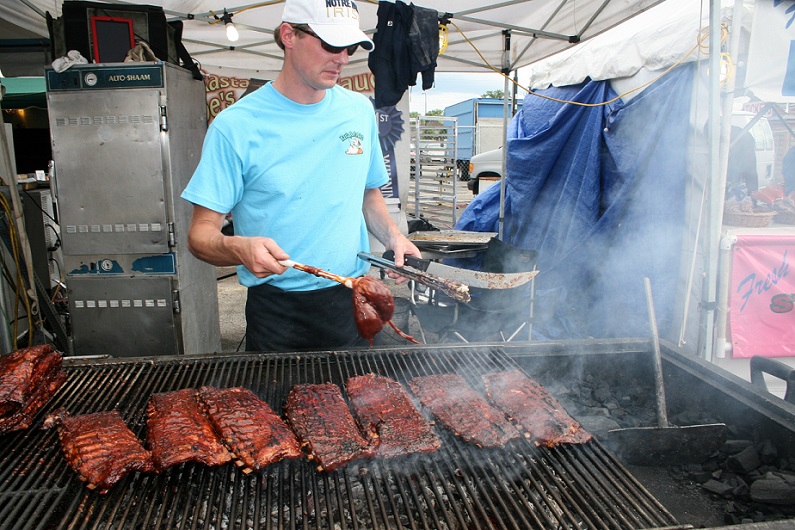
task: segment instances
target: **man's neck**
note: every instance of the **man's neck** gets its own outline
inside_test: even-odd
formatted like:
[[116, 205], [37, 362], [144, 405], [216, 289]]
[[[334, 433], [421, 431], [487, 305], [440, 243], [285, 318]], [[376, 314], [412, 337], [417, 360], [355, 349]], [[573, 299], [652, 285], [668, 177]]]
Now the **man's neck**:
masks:
[[325, 96], [326, 89], [316, 89], [298, 81], [288, 72], [282, 70], [273, 82], [273, 87], [280, 93], [287, 98], [297, 103], [306, 105], [321, 102]]

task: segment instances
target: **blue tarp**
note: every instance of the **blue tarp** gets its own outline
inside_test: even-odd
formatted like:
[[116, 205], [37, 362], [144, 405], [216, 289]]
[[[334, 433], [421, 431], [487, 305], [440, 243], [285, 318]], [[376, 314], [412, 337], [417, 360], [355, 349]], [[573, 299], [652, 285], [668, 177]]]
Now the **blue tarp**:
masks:
[[[694, 72], [692, 65], [684, 65], [664, 76], [627, 103], [618, 100], [608, 105], [586, 106], [568, 104], [528, 95], [521, 110], [512, 119], [508, 133], [505, 214], [503, 241], [520, 248], [539, 251], [535, 306], [536, 321], [534, 332], [536, 338], [549, 339], [648, 336], [650, 332], [643, 278], [650, 277], [661, 335], [671, 327], [685, 225], [685, 191], [688, 181], [689, 104]], [[498, 231], [499, 186], [492, 186], [474, 199], [454, 228], [462, 230]], [[588, 81], [580, 85], [548, 89], [537, 93], [554, 99], [592, 104], [608, 101], [616, 97], [608, 82]]]

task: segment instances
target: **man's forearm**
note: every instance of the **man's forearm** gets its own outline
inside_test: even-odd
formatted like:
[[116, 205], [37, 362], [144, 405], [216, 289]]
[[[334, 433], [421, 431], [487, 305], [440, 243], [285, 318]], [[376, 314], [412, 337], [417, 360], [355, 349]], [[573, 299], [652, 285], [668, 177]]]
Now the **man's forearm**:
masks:
[[368, 230], [374, 236], [387, 248], [391, 248], [395, 238], [402, 235], [399, 228], [389, 213], [387, 206], [379, 189], [370, 189], [365, 191], [363, 206], [363, 210]]
[[238, 256], [239, 236], [226, 236], [210, 222], [198, 222], [193, 225], [189, 232], [188, 247], [192, 254], [201, 260], [216, 266], [236, 266], [242, 263]]

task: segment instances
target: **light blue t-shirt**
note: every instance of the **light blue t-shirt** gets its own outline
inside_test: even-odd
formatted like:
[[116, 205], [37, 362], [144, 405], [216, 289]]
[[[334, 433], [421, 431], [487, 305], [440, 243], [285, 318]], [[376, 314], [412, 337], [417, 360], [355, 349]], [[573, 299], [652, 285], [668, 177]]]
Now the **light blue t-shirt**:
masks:
[[[389, 181], [380, 145], [374, 110], [367, 97], [337, 86], [327, 91], [322, 102], [309, 105], [299, 104], [285, 97], [268, 83], [220, 113], [209, 127], [198, 167], [181, 197], [191, 202], [220, 213], [232, 212], [235, 235], [271, 237], [287, 252], [292, 260], [345, 276], [359, 276], [368, 270], [369, 265], [358, 258], [357, 253], [370, 248], [362, 207], [364, 189], [381, 187]], [[309, 290], [328, 287], [335, 283], [294, 269], [263, 279], [257, 278], [242, 266], [237, 266], [239, 282], [247, 287], [267, 283], [286, 290]]]

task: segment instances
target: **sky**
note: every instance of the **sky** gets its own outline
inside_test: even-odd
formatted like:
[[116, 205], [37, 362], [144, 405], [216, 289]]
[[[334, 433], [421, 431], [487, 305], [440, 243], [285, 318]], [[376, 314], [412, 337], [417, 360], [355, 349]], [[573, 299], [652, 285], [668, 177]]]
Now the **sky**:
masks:
[[504, 90], [504, 81], [501, 75], [494, 73], [462, 73], [436, 72], [434, 87], [426, 91], [422, 90], [422, 77], [418, 76], [416, 85], [409, 88], [410, 111], [424, 114], [432, 110], [441, 109], [461, 101], [479, 97], [484, 93], [491, 90]]

